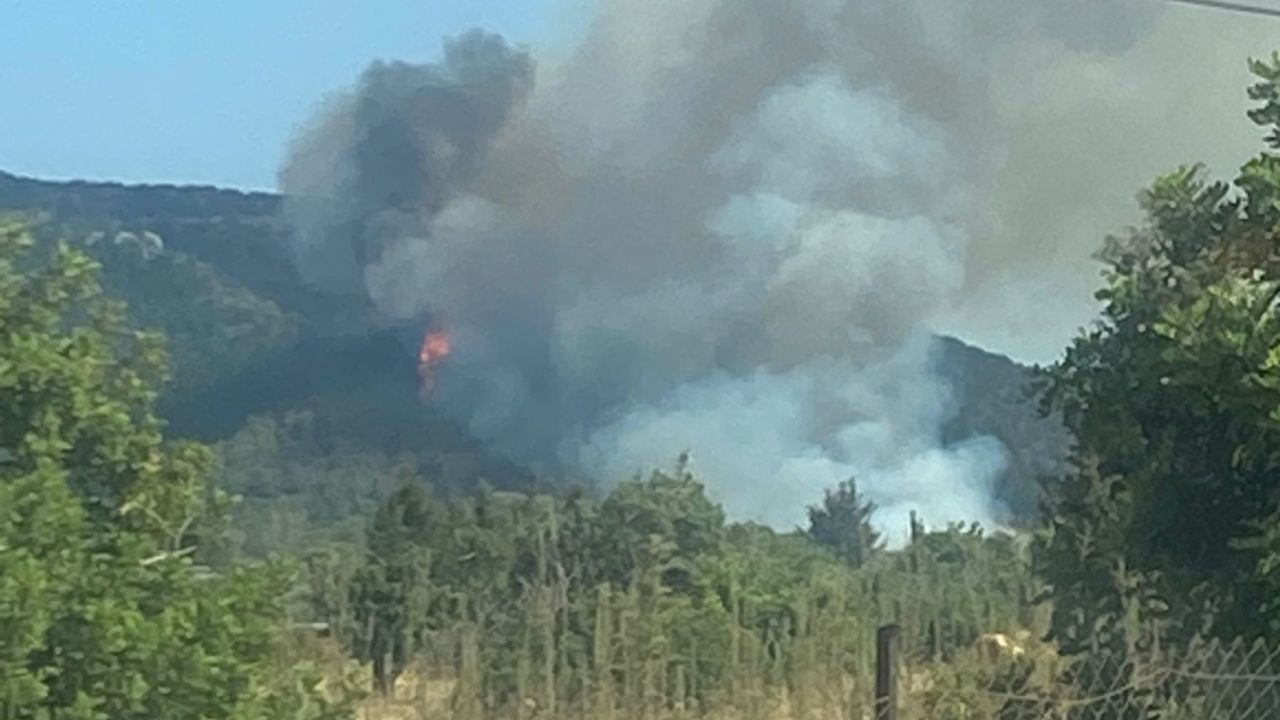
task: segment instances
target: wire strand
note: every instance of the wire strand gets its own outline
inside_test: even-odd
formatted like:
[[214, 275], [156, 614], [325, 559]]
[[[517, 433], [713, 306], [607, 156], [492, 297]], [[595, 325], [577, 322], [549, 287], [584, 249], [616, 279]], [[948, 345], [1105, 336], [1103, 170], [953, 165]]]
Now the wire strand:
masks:
[[1271, 17], [1280, 18], [1280, 8], [1263, 7], [1219, 0], [1161, 0], [1165, 2], [1196, 6]]

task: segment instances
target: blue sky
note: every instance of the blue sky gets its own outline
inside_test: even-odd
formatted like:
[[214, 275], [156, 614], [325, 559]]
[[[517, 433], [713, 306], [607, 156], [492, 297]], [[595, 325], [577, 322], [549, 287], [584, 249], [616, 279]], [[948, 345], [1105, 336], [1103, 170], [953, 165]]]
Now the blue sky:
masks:
[[431, 60], [439, 56], [441, 38], [477, 26], [500, 32], [516, 43], [541, 44], [566, 40], [554, 34], [582, 19], [571, 0], [299, 0], [0, 0], [0, 169], [38, 177], [112, 179], [134, 182], [195, 182], [249, 188], [271, 188], [288, 138], [325, 93], [347, 85], [373, 59]]

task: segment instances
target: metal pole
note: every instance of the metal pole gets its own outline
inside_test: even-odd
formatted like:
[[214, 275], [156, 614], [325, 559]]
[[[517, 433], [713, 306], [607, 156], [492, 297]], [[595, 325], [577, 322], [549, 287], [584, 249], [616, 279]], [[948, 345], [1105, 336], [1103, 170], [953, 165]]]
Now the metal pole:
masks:
[[897, 720], [897, 685], [896, 681], [897, 643], [901, 629], [897, 624], [879, 627], [877, 634], [875, 716], [876, 720]]

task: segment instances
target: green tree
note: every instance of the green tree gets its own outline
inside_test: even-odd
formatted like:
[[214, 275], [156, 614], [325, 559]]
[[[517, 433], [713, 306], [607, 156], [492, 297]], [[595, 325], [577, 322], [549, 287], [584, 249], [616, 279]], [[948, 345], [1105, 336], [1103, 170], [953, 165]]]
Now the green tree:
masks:
[[[1269, 633], [1271, 580], [1266, 529], [1275, 519], [1279, 496], [1274, 477], [1280, 463], [1280, 321], [1276, 306], [1280, 278], [1276, 238], [1280, 212], [1280, 137], [1275, 131], [1279, 56], [1252, 66], [1261, 79], [1250, 95], [1267, 103], [1250, 117], [1272, 130], [1268, 149], [1246, 164], [1233, 185], [1206, 182], [1200, 167], [1183, 168], [1160, 179], [1139, 198], [1148, 220], [1128, 237], [1109, 240], [1101, 256], [1107, 265], [1101, 321], [1073, 342], [1062, 361], [1047, 373], [1046, 407], [1061, 411], [1082, 455], [1097, 460], [1078, 480], [1088, 487], [1103, 481], [1117, 493], [1085, 490], [1071, 483], [1054, 485], [1049, 502], [1054, 534], [1041, 548], [1064, 617], [1087, 598], [1065, 589], [1091, 582], [1083, 565], [1061, 564], [1062, 558], [1111, 555], [1098, 561], [1104, 565], [1122, 562], [1127, 571], [1147, 578], [1157, 595], [1193, 611], [1178, 624], [1190, 631], [1198, 627], [1206, 610], [1220, 635]], [[1064, 566], [1084, 573], [1072, 578]]]
[[[38, 246], [24, 223], [0, 220], [0, 509], [0, 693], [0, 718], [140, 719], [147, 718], [265, 718], [281, 680], [266, 673], [284, 617], [278, 600], [289, 579], [283, 568], [234, 568], [214, 577], [197, 576], [189, 559], [201, 537], [218, 531], [224, 498], [208, 494], [203, 481], [212, 464], [209, 450], [195, 444], [166, 445], [153, 407], [167, 367], [160, 337], [128, 327], [123, 306], [102, 296], [94, 262], [68, 246]], [[317, 703], [318, 718], [331, 706]]]
[[1143, 717], [1151, 699], [1140, 696], [1134, 688], [1141, 685], [1136, 677], [1143, 654], [1150, 651], [1159, 635], [1152, 628], [1167, 612], [1157, 574], [1134, 571], [1129, 565], [1128, 536], [1135, 510], [1129, 486], [1124, 477], [1102, 475], [1097, 457], [1085, 456], [1076, 459], [1074, 472], [1052, 481], [1046, 493], [1046, 512], [1050, 530], [1039, 539], [1035, 554], [1036, 571], [1053, 588], [1048, 637], [1072, 662], [1065, 667], [1059, 681], [1086, 690], [1119, 688], [1110, 701], [1107, 717]]
[[620, 484], [601, 505], [598, 517], [602, 578], [624, 587], [633, 580], [633, 574], [646, 562], [662, 555], [663, 577], [667, 584], [678, 589], [691, 590], [696, 584], [693, 578], [695, 559], [702, 555], [718, 553], [722, 541], [725, 521], [724, 510], [706, 496], [704, 486], [695, 479], [689, 468], [688, 454], [681, 456], [672, 472], [654, 471], [646, 481], [638, 479]]
[[351, 606], [354, 610], [355, 646], [357, 659], [370, 662], [375, 686], [384, 694], [389, 693], [395, 682], [423, 643], [432, 593], [430, 536], [437, 524], [437, 514], [430, 498], [419, 484], [410, 484], [392, 494], [378, 511], [369, 528], [367, 561], [353, 580]]
[[839, 483], [836, 488], [827, 490], [821, 505], [808, 508], [809, 527], [806, 533], [814, 542], [828, 548], [852, 567], [860, 567], [882, 548], [880, 536], [871, 523], [871, 517], [876, 508], [874, 504], [866, 500], [858, 493], [856, 482], [852, 479]]

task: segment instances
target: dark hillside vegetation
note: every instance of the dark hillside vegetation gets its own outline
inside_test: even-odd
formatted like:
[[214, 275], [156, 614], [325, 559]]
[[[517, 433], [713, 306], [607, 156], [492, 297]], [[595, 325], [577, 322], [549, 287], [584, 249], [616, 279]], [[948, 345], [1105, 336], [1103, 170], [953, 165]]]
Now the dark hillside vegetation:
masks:
[[[128, 185], [110, 182], [66, 181], [59, 182], [20, 177], [0, 171], [0, 211], [44, 213], [66, 231], [82, 238], [99, 231], [111, 238], [120, 232], [141, 233], [150, 232], [162, 239], [164, 248], [201, 261], [221, 274], [226, 282], [243, 287], [304, 320], [309, 325], [325, 325], [344, 312], [359, 312], [363, 302], [352, 298], [336, 297], [309, 288], [295, 272], [287, 241], [288, 227], [280, 218], [281, 200], [280, 195], [198, 186], [156, 185]], [[310, 332], [325, 332], [318, 327]]]
[[278, 220], [280, 197], [267, 193], [250, 193], [204, 186], [149, 185], [129, 185], [107, 182], [73, 181], [58, 182], [19, 177], [0, 171], [0, 210], [13, 211], [42, 210], [61, 222], [81, 222], [105, 231], [120, 228], [144, 228], [163, 236], [169, 248], [209, 262], [256, 292], [272, 296], [272, 289], [293, 278], [286, 246], [279, 240], [285, 228]]
[[957, 403], [953, 416], [943, 427], [943, 440], [949, 444], [977, 435], [990, 435], [1001, 441], [1008, 454], [1008, 467], [996, 484], [994, 495], [1005, 504], [1013, 523], [1024, 523], [1037, 517], [1040, 485], [1042, 478], [1059, 475], [1065, 470], [1070, 441], [1069, 434], [1056, 413], [1045, 415], [1037, 411], [1038, 402], [1035, 396], [1035, 371], [1004, 356], [979, 349], [949, 337], [939, 337], [935, 344], [936, 369], [953, 390]]
[[[265, 355], [234, 373], [222, 376], [202, 392], [183, 397], [173, 397], [169, 403], [169, 414], [174, 432], [207, 440], [229, 437], [252, 416], [300, 407], [320, 398], [350, 395], [380, 382], [411, 390], [417, 382], [417, 372], [412, 352], [401, 338], [391, 332], [368, 335], [317, 337], [304, 338]], [[393, 405], [421, 405], [412, 392], [397, 394]], [[384, 423], [392, 424], [391, 416]], [[386, 428], [393, 433], [398, 428]]]
[[[370, 333], [365, 299], [332, 295], [307, 288], [290, 261], [279, 196], [203, 187], [137, 186], [90, 182], [49, 182], [0, 174], [0, 209], [44, 212], [58, 229], [81, 239], [102, 233], [92, 252], [103, 264], [106, 287], [128, 301], [137, 322], [167, 332], [178, 374], [160, 404], [175, 433], [212, 441], [230, 439], [252, 416], [306, 409], [334, 432], [350, 432], [352, 444], [415, 454], [429, 466], [436, 454], [479, 453], [481, 466], [497, 467], [478, 446], [439, 445], [445, 435], [460, 443], [461, 431], [439, 432], [447, 424], [414, 396], [414, 354], [421, 329], [417, 324]], [[1035, 516], [1038, 476], [1058, 469], [1065, 454], [1064, 434], [1055, 420], [1041, 418], [1026, 391], [1027, 371], [1006, 358], [942, 337], [936, 347], [936, 368], [956, 390], [956, 413], [944, 430], [947, 443], [989, 433], [1009, 448], [1009, 465], [994, 489], [1016, 525]], [[149, 256], [134, 244], [112, 242], [122, 233], [137, 238], [152, 233], [163, 249]], [[507, 470], [489, 479], [500, 486], [513, 486], [520, 474]]]

